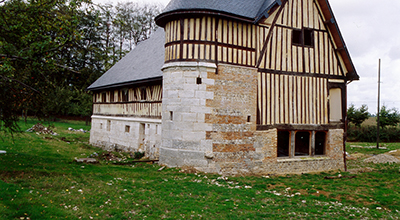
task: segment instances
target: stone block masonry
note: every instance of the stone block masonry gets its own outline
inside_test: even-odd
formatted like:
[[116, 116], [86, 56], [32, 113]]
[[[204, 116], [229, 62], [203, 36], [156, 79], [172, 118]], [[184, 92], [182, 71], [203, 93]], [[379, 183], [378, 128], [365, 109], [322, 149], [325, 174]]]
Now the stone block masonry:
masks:
[[159, 119], [140, 118], [130, 117], [117, 117], [93, 115], [92, 118], [92, 123], [90, 137], [90, 143], [96, 146], [103, 148], [104, 150], [115, 151], [144, 152], [146, 157], [150, 159], [158, 159], [159, 155], [159, 150], [161, 143], [161, 120]]
[[160, 149], [160, 163], [175, 167], [189, 166], [192, 167], [209, 167], [210, 159], [206, 158], [207, 153], [212, 151], [212, 143], [206, 140], [206, 132], [211, 131], [212, 125], [205, 122], [206, 115], [212, 112], [211, 108], [206, 106], [206, 102], [213, 99], [214, 93], [207, 90], [208, 86], [214, 85], [214, 80], [207, 77], [216, 73], [216, 65], [212, 63], [184, 62], [173, 63], [165, 64], [163, 68], [163, 95], [162, 103], [163, 107], [162, 118], [163, 127], [162, 134], [162, 145]]
[[162, 144], [160, 150], [160, 163], [173, 167], [193, 167], [200, 171], [218, 173], [226, 175], [257, 175], [299, 173], [343, 169], [343, 129], [330, 130], [327, 132], [325, 154], [321, 156], [282, 158], [277, 156], [278, 134], [278, 129], [273, 129], [262, 131], [256, 130], [257, 90], [257, 69], [224, 64], [219, 64], [217, 69], [215, 64], [190, 62], [170, 63], [164, 66], [163, 92], [168, 95], [163, 96], [162, 131]]

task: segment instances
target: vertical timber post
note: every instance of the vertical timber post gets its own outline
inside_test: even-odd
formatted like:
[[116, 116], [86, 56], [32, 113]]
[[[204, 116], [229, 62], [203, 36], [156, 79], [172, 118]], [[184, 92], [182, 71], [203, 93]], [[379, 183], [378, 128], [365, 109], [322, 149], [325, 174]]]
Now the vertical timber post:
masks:
[[380, 115], [379, 117], [380, 113], [380, 75], [381, 63], [381, 59], [379, 59], [378, 70], [378, 95], [377, 112], [377, 149], [379, 149], [379, 145], [380, 139], [379, 137], [380, 133]]

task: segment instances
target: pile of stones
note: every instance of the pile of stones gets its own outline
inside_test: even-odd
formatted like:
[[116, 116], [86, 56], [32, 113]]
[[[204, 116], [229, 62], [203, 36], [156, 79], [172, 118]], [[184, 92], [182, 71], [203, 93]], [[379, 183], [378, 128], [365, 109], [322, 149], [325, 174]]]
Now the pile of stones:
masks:
[[395, 163], [400, 163], [400, 160], [397, 158], [391, 155], [385, 154], [380, 154], [366, 159], [363, 161], [368, 163], [371, 162], [376, 164], [379, 163], [390, 163], [388, 164]]
[[58, 135], [58, 134], [54, 132], [49, 128], [51, 127], [46, 127], [40, 123], [37, 123], [27, 130], [25, 131], [28, 132], [36, 132], [38, 134], [45, 134]]

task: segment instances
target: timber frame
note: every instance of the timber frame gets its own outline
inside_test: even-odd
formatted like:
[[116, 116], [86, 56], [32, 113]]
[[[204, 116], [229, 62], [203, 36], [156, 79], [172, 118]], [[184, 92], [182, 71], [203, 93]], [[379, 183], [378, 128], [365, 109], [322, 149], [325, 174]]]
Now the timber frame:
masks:
[[253, 174], [296, 173], [342, 169], [345, 165], [346, 119], [347, 83], [359, 79], [329, 4], [328, 0], [230, 0], [201, 1], [195, 0], [171, 0], [167, 7], [154, 21], [165, 30], [159, 30], [147, 41], [137, 47], [123, 59], [89, 88], [94, 91], [94, 126], [92, 142], [112, 146], [116, 144], [127, 146], [126, 149], [142, 149], [159, 159], [160, 163], [168, 166], [191, 167], [206, 172], [229, 174]]

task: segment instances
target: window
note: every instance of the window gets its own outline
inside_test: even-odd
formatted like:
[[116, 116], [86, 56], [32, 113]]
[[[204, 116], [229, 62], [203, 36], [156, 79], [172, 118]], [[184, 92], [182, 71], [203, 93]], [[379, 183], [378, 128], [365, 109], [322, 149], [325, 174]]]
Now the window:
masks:
[[110, 131], [111, 129], [111, 121], [109, 120], [107, 120], [107, 131]]
[[145, 125], [144, 123], [140, 123], [139, 128], [139, 146], [144, 144], [145, 134]]
[[318, 156], [325, 155], [326, 137], [326, 131], [291, 131], [279, 130], [277, 134], [278, 135], [277, 142], [277, 156], [280, 157], [310, 156], [314, 156], [314, 155]]
[[106, 101], [106, 94], [104, 91], [101, 95], [101, 102], [105, 103]]
[[288, 157], [289, 155], [290, 137], [290, 132], [288, 131], [278, 131], [278, 157]]
[[302, 45], [302, 31], [300, 30], [293, 30], [292, 33], [292, 43], [298, 45]]
[[320, 132], [320, 131], [315, 133], [315, 155], [323, 155], [325, 154], [324, 149], [325, 151], [326, 136], [326, 132]]
[[342, 118], [342, 103], [341, 99], [342, 95], [342, 92], [340, 88], [333, 88], [329, 90], [329, 105], [330, 121], [333, 122], [339, 122]]
[[199, 77], [197, 77], [196, 84], [202, 84], [202, 79]]
[[129, 90], [128, 89], [124, 89], [123, 91], [122, 89], [122, 102], [128, 102], [129, 100]]
[[174, 112], [170, 111], [170, 119], [172, 122], [173, 118], [173, 113]]
[[130, 131], [130, 127], [131, 126], [127, 125], [125, 127], [125, 132], [129, 133]]
[[298, 46], [304, 46], [313, 47], [314, 38], [313, 31], [312, 29], [304, 29], [304, 28], [300, 30], [298, 29], [293, 29], [292, 32], [292, 44]]
[[295, 156], [306, 156], [311, 154], [309, 154], [310, 148], [310, 132], [304, 131], [300, 131], [302, 132], [296, 132], [295, 137]]
[[114, 102], [114, 95], [115, 97], [114, 91], [110, 91], [110, 102]]
[[141, 94], [141, 100], [146, 100], [147, 98], [147, 91], [145, 87], [141, 87], [143, 88], [140, 88]]
[[313, 45], [313, 31], [310, 29], [303, 29], [304, 45], [307, 46], [312, 47]]

